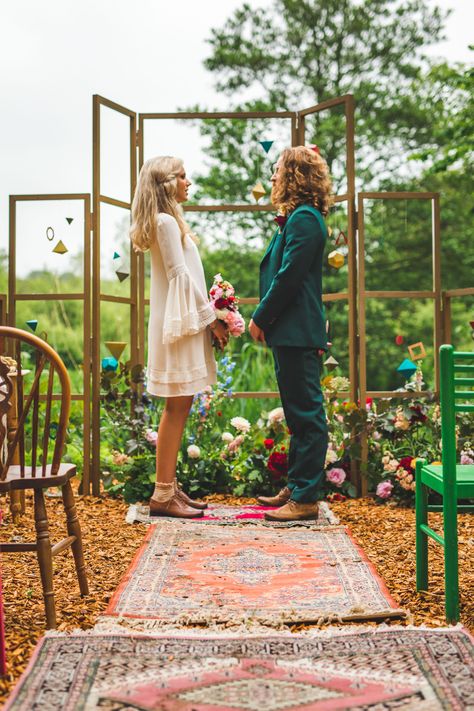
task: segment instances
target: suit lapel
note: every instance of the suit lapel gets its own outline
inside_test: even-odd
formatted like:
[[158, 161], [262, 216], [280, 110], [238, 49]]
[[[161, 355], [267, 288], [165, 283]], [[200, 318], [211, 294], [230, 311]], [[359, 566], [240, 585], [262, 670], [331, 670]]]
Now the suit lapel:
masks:
[[279, 234], [280, 230], [278, 228], [274, 233], [272, 238], [265, 252], [261, 261], [261, 265], [264, 262], [269, 255], [275, 243], [276, 239]]

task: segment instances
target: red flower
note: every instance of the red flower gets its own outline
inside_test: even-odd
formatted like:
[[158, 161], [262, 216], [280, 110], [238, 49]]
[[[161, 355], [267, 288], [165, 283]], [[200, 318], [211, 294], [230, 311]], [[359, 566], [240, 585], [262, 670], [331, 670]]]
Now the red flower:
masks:
[[366, 408], [367, 406], [369, 410], [371, 408], [373, 403], [373, 399], [369, 397], [367, 397], [366, 400]]
[[404, 468], [407, 472], [411, 473], [414, 471], [413, 470], [410, 465], [412, 460], [413, 460], [413, 457], [404, 457], [399, 460], [400, 466]]
[[288, 467], [288, 462], [286, 453], [273, 452], [270, 456], [267, 462], [267, 466], [268, 470], [272, 473], [275, 479], [279, 479], [287, 475]]
[[221, 411], [217, 411], [217, 416], [221, 417], [222, 416], [222, 412]]
[[418, 405], [412, 405], [414, 406], [410, 406], [410, 409], [413, 413], [410, 418], [410, 424], [412, 424], [416, 422], [425, 422], [427, 418], [425, 414], [424, 414], [422, 410], [422, 406]]
[[229, 303], [229, 299], [223, 298], [221, 297], [215, 301], [215, 308], [220, 309], [228, 308], [230, 304]]
[[283, 452], [287, 449], [286, 448], [285, 446], [281, 446], [281, 452]]
[[273, 448], [274, 444], [274, 439], [268, 438], [264, 440], [264, 445], [267, 450], [269, 450]]
[[330, 503], [337, 502], [343, 502], [346, 500], [346, 496], [337, 492], [333, 492], [333, 493], [328, 494], [326, 498]]

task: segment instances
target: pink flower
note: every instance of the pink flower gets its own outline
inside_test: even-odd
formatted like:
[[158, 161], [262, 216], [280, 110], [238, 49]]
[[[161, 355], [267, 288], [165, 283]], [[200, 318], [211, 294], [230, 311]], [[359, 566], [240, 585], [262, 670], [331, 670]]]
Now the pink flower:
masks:
[[333, 468], [326, 472], [326, 477], [328, 481], [339, 487], [340, 487], [346, 478], [346, 472], [341, 468]]
[[245, 328], [245, 322], [243, 318], [239, 312], [229, 311], [228, 312], [225, 317], [225, 321], [229, 329], [230, 334], [233, 336], [240, 336], [244, 332]]
[[474, 459], [473, 459], [468, 455], [465, 453], [461, 453], [460, 462], [461, 465], [469, 465], [474, 464]]
[[381, 482], [377, 485], [376, 494], [379, 498], [386, 499], [390, 497], [392, 493], [393, 488], [393, 484], [390, 480], [386, 480]]
[[156, 446], [157, 442], [158, 434], [155, 430], [147, 429], [145, 433], [145, 440], [154, 446]]
[[222, 297], [224, 292], [222, 288], [216, 285], [215, 285], [211, 288], [210, 292], [210, 296], [214, 301]]

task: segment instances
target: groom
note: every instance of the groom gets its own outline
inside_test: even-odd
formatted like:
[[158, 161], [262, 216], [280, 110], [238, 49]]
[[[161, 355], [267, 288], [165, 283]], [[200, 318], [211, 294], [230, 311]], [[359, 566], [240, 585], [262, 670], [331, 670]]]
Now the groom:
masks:
[[288, 484], [276, 497], [258, 497], [261, 503], [280, 507], [264, 515], [269, 520], [288, 521], [317, 518], [319, 499], [325, 472], [325, 462], [328, 438], [326, 418], [320, 384], [321, 355], [327, 348], [324, 309], [322, 301], [322, 263], [327, 231], [323, 216], [327, 215], [331, 202], [331, 184], [326, 163], [315, 150], [301, 146], [284, 150], [276, 164], [272, 178], [272, 203], [280, 209], [276, 221], [279, 225], [265, 253], [260, 266], [260, 302], [249, 324], [249, 331], [253, 339], [269, 345], [273, 353], [277, 380], [287, 424], [291, 433], [289, 453]]

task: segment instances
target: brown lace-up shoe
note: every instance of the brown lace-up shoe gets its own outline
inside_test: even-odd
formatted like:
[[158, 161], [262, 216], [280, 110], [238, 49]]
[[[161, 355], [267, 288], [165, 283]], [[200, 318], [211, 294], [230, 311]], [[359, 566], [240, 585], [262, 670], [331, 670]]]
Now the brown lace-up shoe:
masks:
[[293, 521], [313, 519], [318, 519], [318, 503], [302, 503], [294, 501], [290, 499], [286, 504], [274, 511], [264, 512], [265, 519], [284, 522], [287, 521]]
[[195, 509], [203, 510], [208, 508], [208, 504], [206, 502], [198, 500], [194, 500], [190, 497], [180, 488], [178, 488], [176, 493], [179, 497], [186, 505]]
[[283, 487], [277, 495], [272, 497], [260, 496], [257, 497], [257, 501], [261, 504], [267, 506], [283, 506], [290, 498], [291, 493], [289, 487]]
[[165, 516], [181, 518], [192, 518], [201, 517], [203, 514], [202, 510], [198, 510], [194, 508], [187, 506], [181, 498], [176, 494], [168, 500], [164, 502], [159, 502], [152, 498], [150, 500], [150, 516]]

